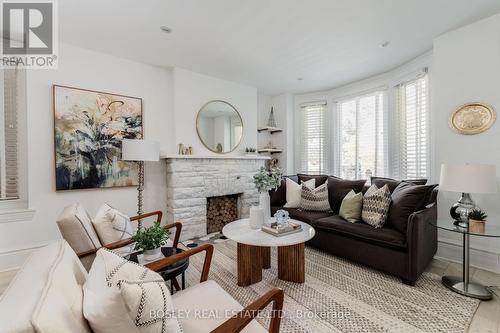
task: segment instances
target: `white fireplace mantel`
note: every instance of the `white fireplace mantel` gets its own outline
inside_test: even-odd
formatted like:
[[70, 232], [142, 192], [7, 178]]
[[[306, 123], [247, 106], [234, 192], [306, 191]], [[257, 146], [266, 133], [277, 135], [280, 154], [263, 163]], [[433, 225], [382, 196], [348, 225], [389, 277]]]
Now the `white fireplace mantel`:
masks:
[[163, 159], [216, 159], [239, 160], [269, 160], [270, 158], [269, 156], [247, 155], [228, 155], [224, 154], [214, 155], [190, 155], [168, 154], [161, 154], [160, 158]]

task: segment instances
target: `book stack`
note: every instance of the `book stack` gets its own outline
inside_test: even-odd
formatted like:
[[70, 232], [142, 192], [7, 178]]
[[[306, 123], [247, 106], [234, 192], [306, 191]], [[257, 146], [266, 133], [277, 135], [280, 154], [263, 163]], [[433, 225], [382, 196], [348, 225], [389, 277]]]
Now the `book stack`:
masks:
[[289, 223], [283, 226], [274, 224], [270, 226], [263, 226], [261, 230], [276, 237], [280, 237], [302, 231], [302, 227], [301, 225], [297, 223], [289, 222]]

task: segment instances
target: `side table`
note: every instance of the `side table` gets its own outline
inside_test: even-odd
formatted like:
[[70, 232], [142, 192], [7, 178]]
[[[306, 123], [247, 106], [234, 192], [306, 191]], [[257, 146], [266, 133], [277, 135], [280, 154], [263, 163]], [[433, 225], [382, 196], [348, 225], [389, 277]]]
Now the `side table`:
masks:
[[432, 224], [439, 229], [461, 234], [463, 238], [463, 268], [462, 277], [452, 276], [443, 276], [442, 281], [443, 285], [458, 293], [466, 296], [483, 300], [488, 300], [492, 298], [492, 293], [484, 286], [478, 283], [471, 282], [470, 277], [469, 268], [470, 264], [469, 260], [470, 240], [470, 236], [487, 237], [500, 237], [500, 227], [493, 225], [489, 222], [485, 222], [484, 230], [479, 231], [475, 231], [459, 226], [457, 221], [443, 220], [432, 221]]

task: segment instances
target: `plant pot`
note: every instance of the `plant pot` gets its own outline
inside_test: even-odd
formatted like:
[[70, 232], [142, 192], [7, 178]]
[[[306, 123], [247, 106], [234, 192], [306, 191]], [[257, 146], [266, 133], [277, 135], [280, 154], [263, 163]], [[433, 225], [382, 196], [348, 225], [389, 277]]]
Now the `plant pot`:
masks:
[[268, 192], [261, 192], [259, 198], [259, 204], [260, 208], [262, 208], [264, 215], [264, 223], [268, 225], [271, 217], [271, 214], [270, 197]]
[[476, 220], [472, 219], [469, 219], [469, 231], [477, 233], [484, 233], [485, 231], [485, 221]]
[[162, 256], [161, 247], [158, 247], [158, 248], [150, 250], [143, 250], [144, 260], [149, 261], [151, 261], [159, 258]]

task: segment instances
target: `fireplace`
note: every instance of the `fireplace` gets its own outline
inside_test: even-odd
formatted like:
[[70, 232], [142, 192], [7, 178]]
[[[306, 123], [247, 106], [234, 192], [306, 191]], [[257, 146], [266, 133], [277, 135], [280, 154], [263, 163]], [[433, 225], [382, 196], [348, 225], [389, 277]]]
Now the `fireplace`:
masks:
[[232, 195], [227, 195], [211, 197], [207, 198], [207, 210], [206, 214], [207, 218], [207, 234], [218, 232], [222, 231], [222, 228], [227, 224], [238, 219], [239, 217], [239, 198], [240, 194], [230, 194]]

